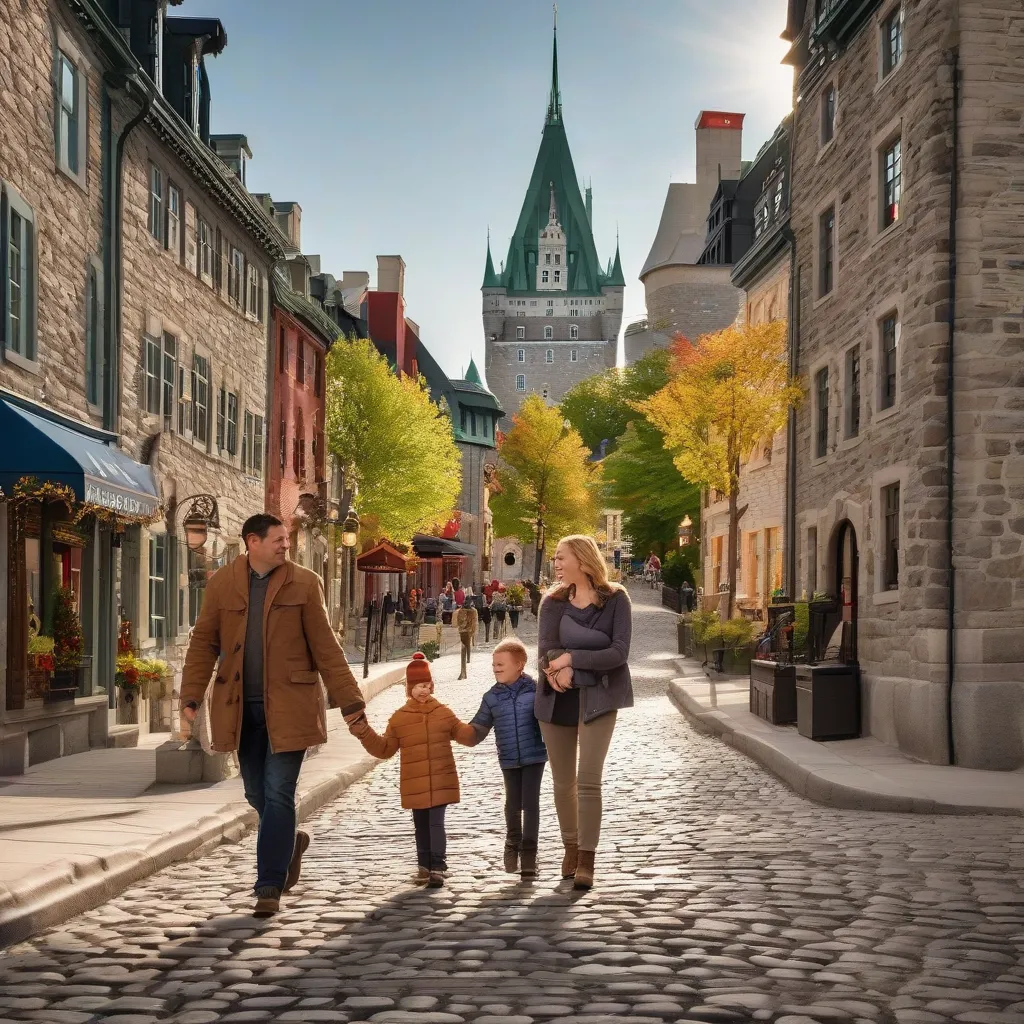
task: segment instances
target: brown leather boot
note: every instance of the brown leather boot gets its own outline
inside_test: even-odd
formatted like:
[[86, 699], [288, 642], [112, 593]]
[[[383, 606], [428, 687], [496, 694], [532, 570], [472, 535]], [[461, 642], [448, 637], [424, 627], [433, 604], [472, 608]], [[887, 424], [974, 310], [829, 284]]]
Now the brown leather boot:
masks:
[[572, 845], [566, 844], [561, 870], [561, 877], [565, 879], [574, 877], [576, 872], [578, 860], [578, 847], [574, 844]]
[[519, 869], [519, 859], [520, 853], [518, 845], [507, 841], [504, 848], [503, 861], [503, 866], [505, 871], [509, 873], [516, 873]]
[[535, 846], [528, 846], [524, 844], [521, 854], [520, 863], [520, 871], [522, 879], [532, 879], [536, 877], [538, 873], [537, 860], [537, 850]]
[[578, 855], [578, 861], [574, 878], [574, 890], [588, 890], [594, 885], [594, 869], [595, 855], [594, 851], [579, 850]]

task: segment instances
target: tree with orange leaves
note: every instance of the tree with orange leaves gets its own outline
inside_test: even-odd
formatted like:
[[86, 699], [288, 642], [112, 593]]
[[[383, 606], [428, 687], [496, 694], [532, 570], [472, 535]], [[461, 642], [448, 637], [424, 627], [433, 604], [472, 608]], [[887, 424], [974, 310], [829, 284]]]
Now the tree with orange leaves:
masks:
[[789, 375], [785, 359], [787, 332], [785, 321], [735, 326], [701, 337], [695, 344], [678, 335], [673, 344], [673, 376], [662, 390], [637, 406], [664, 435], [666, 447], [676, 451], [674, 462], [681, 474], [692, 482], [727, 495], [729, 504], [728, 573], [728, 616], [734, 612], [740, 510], [738, 506], [740, 459], [785, 426], [789, 409], [799, 403], [804, 392], [799, 382]]

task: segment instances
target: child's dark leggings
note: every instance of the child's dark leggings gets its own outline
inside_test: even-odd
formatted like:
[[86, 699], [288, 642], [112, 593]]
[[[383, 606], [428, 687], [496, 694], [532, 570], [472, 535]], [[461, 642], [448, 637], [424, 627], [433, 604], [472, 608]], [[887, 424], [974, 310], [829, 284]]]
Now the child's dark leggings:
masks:
[[447, 805], [441, 805], [429, 808], [412, 810], [415, 832], [418, 866], [429, 870], [442, 871], [447, 869], [446, 850], [445, 814]]
[[506, 797], [505, 810], [507, 833], [507, 844], [521, 850], [537, 851], [540, 811], [540, 791], [545, 764], [541, 763], [503, 770]]

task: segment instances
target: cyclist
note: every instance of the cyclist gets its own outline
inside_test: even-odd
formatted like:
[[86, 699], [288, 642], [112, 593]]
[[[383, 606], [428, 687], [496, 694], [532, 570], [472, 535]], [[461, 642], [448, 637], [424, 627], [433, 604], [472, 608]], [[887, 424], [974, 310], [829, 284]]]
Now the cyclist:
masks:
[[653, 585], [659, 577], [661, 570], [661, 564], [660, 560], [654, 551], [651, 551], [644, 567], [644, 572], [645, 582], [649, 582]]

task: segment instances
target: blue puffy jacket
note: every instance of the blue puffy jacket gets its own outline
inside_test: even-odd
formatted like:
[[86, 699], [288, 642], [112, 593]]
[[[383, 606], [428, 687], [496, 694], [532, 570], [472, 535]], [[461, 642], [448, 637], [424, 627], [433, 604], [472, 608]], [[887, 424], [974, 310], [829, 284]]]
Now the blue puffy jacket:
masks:
[[534, 711], [534, 697], [537, 684], [531, 676], [524, 674], [513, 684], [497, 683], [485, 693], [480, 708], [471, 723], [483, 737], [494, 727], [499, 763], [502, 769], [516, 768], [547, 761], [547, 753]]

